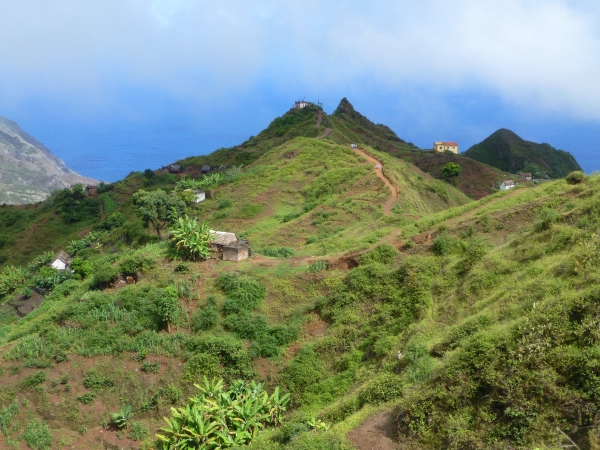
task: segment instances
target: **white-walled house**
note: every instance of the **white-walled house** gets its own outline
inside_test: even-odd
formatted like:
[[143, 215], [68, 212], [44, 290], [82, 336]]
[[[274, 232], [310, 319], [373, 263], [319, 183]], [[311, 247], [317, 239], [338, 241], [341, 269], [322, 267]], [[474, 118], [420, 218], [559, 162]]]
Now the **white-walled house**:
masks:
[[71, 262], [71, 258], [70, 257], [66, 252], [62, 251], [60, 251], [54, 258], [51, 263], [50, 266], [60, 271], [68, 269]]
[[515, 187], [515, 184], [513, 180], [506, 180], [501, 183], [499, 189], [502, 190], [507, 190]]

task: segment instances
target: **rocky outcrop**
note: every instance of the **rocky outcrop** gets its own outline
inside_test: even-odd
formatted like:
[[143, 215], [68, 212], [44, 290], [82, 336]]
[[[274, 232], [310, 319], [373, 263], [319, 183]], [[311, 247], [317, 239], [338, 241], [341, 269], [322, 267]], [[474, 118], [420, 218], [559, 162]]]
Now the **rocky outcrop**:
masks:
[[15, 122], [0, 116], [0, 203], [13, 204], [20, 204], [37, 202], [43, 200], [54, 190], [70, 186], [77, 183], [92, 184], [98, 184], [96, 180], [79, 175], [68, 168], [63, 161], [51, 153], [44, 145], [24, 131]]

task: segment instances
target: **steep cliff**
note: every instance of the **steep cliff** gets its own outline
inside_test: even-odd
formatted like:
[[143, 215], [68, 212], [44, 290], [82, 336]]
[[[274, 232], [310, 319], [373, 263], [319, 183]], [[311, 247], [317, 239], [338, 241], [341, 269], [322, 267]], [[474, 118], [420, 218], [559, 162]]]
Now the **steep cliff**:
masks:
[[33, 203], [43, 200], [53, 190], [66, 187], [76, 183], [97, 184], [96, 180], [81, 176], [68, 168], [63, 161], [51, 153], [44, 145], [24, 131], [15, 122], [0, 116], [0, 203], [15, 204]]

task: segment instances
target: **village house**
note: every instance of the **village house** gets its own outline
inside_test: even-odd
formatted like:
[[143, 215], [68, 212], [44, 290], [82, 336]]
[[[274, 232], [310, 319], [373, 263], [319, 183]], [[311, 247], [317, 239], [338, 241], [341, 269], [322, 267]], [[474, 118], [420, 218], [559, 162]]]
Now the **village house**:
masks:
[[174, 164], [169, 166], [168, 171], [171, 173], [180, 173], [182, 170], [182, 166], [177, 164]]
[[70, 264], [72, 260], [68, 254], [64, 251], [60, 251], [54, 258], [51, 263], [50, 266], [56, 269], [61, 271], [65, 270], [70, 269]]
[[502, 190], [507, 190], [515, 187], [515, 184], [513, 180], [504, 180], [500, 185], [499, 189]]
[[453, 153], [458, 154], [458, 144], [455, 142], [434, 142], [433, 149], [438, 152], [440, 152], [449, 151]]
[[248, 241], [239, 240], [238, 242], [223, 247], [223, 260], [232, 261], [237, 262], [246, 259], [250, 256], [250, 251]]
[[223, 260], [234, 261], [240, 261], [248, 258], [252, 256], [252, 251], [249, 247], [249, 242], [246, 240], [239, 240], [234, 233], [211, 230], [210, 231], [209, 243], [211, 251], [217, 252], [223, 254]]
[[520, 176], [521, 179], [525, 181], [532, 181], [532, 174], [530, 173], [521, 173]]
[[310, 102], [307, 102], [303, 100], [301, 101], [296, 101], [295, 104], [295, 108], [297, 109], [301, 109], [305, 107], [310, 105]]

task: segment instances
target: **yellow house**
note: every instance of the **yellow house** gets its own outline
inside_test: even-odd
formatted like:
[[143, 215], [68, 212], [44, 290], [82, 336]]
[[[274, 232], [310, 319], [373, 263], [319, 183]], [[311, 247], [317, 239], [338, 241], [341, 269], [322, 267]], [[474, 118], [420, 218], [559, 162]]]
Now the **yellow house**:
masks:
[[434, 147], [433, 145], [434, 150], [438, 151], [439, 152], [449, 151], [458, 154], [458, 144], [455, 142], [434, 142]]

